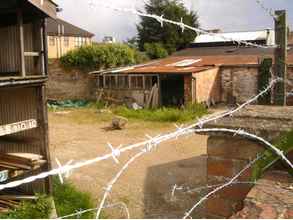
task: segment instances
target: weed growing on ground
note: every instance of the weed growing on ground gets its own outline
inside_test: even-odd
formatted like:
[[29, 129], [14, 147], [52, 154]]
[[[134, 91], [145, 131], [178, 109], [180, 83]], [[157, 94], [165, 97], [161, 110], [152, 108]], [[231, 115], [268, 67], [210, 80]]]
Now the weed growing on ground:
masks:
[[134, 110], [123, 106], [119, 107], [113, 109], [113, 113], [126, 118], [133, 119], [138, 119], [146, 121], [169, 122], [183, 122], [190, 121], [203, 116], [204, 115], [208, 113], [207, 109], [202, 105], [200, 104], [190, 104], [185, 107], [186, 108], [181, 109], [177, 108], [168, 108], [152, 109], [148, 109]]
[[[60, 183], [58, 178], [54, 178], [53, 184], [54, 186], [54, 191], [53, 193], [56, 209], [58, 216], [63, 216], [71, 214], [81, 210], [83, 210], [95, 208], [95, 206], [91, 197], [89, 193], [82, 192], [76, 189], [76, 187], [72, 184], [68, 182], [66, 182], [63, 184]], [[81, 215], [72, 217], [72, 219], [92, 219], [95, 217], [93, 212], [89, 212]]]
[[43, 195], [35, 195], [39, 198], [35, 201], [25, 201], [21, 203], [19, 207], [5, 214], [1, 214], [0, 217], [2, 219], [47, 219], [50, 217], [52, 210], [52, 201], [50, 197]]

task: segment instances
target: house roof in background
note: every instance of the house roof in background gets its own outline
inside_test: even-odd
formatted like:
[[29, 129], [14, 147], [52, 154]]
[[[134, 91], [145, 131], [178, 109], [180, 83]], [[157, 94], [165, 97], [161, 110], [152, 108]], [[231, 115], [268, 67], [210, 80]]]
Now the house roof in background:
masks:
[[[174, 74], [178, 73], [182, 74], [187, 73], [195, 73], [214, 68], [220, 66], [232, 66], [255, 65], [259, 65], [263, 57], [274, 57], [274, 49], [245, 48], [227, 47], [215, 47], [209, 48], [206, 47], [202, 48], [193, 48], [180, 51], [176, 53], [172, 56], [167, 58], [156, 60], [145, 64], [126, 67], [109, 70], [100, 71], [92, 72], [94, 74], [121, 73], [143, 73]], [[287, 64], [293, 64], [293, 48], [288, 51], [288, 57]]]
[[[62, 35], [62, 36], [66, 36], [85, 37], [93, 37], [94, 35], [94, 34], [76, 26], [65, 21], [61, 19], [57, 18], [58, 19], [48, 19], [47, 27], [47, 31], [48, 35], [50, 35], [57, 36], [61, 31]], [[59, 29], [58, 27], [59, 25]]]
[[245, 41], [252, 42], [261, 41], [265, 41], [267, 45], [274, 45], [275, 43], [275, 34], [274, 30], [273, 30], [268, 29], [268, 30], [253, 31], [239, 32], [220, 33], [204, 34], [198, 35], [193, 43], [196, 44], [218, 43], [223, 42], [231, 42], [233, 41], [229, 39], [234, 39], [237, 41]]

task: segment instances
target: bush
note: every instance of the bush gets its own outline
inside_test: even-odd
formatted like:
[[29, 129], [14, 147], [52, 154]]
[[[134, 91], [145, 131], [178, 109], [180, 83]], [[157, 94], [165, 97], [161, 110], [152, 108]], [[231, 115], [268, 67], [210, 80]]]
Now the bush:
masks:
[[164, 58], [168, 56], [168, 51], [164, 48], [162, 44], [158, 43], [146, 43], [144, 44], [144, 48], [146, 52], [146, 53], [151, 59]]
[[121, 116], [132, 119], [138, 119], [147, 121], [168, 122], [184, 122], [196, 119], [196, 118], [201, 117], [206, 114], [207, 114], [207, 110], [203, 105], [197, 104], [190, 104], [184, 109], [171, 108], [149, 109], [134, 110], [126, 107], [119, 107], [113, 110], [114, 113]]
[[[60, 183], [58, 178], [54, 178], [53, 184], [54, 186], [54, 192], [53, 192], [56, 209], [58, 216], [65, 216], [73, 213], [80, 210], [83, 210], [95, 208], [94, 204], [90, 195], [90, 194], [78, 191], [72, 184], [67, 182], [63, 184]], [[81, 215], [82, 216], [76, 216], [70, 218], [72, 219], [91, 219], [95, 217], [93, 212], [89, 212]]]
[[38, 198], [35, 202], [30, 202], [28, 201], [22, 202], [20, 206], [14, 210], [13, 210], [6, 214], [1, 214], [0, 217], [2, 219], [47, 219], [50, 217], [52, 210], [52, 200], [48, 196], [42, 195], [38, 195], [37, 194]]
[[131, 48], [124, 44], [94, 44], [92, 45], [84, 46], [69, 52], [67, 54], [60, 58], [60, 61], [63, 66], [69, 68], [78, 68], [86, 70], [97, 70], [117, 67], [135, 64], [139, 62], [145, 58], [135, 49]]
[[[271, 167], [277, 162], [282, 159], [277, 155], [275, 151], [274, 151], [270, 148], [268, 148], [263, 154], [262, 158], [253, 166], [251, 179], [252, 181], [256, 180], [262, 176], [265, 171]], [[289, 154], [288, 153], [293, 151], [293, 130], [290, 131], [285, 133], [284, 133], [273, 142], [274, 146], [275, 146], [281, 151], [285, 154]], [[290, 168], [286, 163], [282, 163], [284, 164], [284, 168], [293, 176], [293, 172]]]

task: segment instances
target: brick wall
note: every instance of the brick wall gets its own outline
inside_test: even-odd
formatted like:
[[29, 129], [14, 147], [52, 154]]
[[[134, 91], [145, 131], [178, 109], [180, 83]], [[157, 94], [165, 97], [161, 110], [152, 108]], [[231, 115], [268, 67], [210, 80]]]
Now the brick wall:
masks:
[[184, 100], [185, 104], [192, 102], [192, 76], [191, 74], [189, 75], [184, 75]]
[[[250, 159], [256, 158], [257, 154], [264, 151], [264, 147], [258, 144], [242, 138], [236, 137], [216, 136], [210, 136], [208, 140], [208, 149], [207, 147], [208, 154], [207, 167], [208, 181], [209, 185], [217, 184], [221, 184], [232, 178], [236, 175], [248, 164]], [[236, 213], [243, 208], [243, 201], [251, 188], [251, 185], [235, 185], [220, 191], [208, 200], [206, 204], [206, 209], [207, 217], [216, 218], [226, 218]], [[250, 170], [239, 178], [239, 181], [250, 181]]]
[[[261, 144], [252, 140], [246, 139], [242, 137], [228, 135], [224, 133], [210, 133], [207, 144], [207, 152], [208, 156], [207, 163], [207, 177], [209, 185], [225, 183], [241, 171], [252, 159], [256, 158], [257, 154], [261, 154], [266, 148]], [[240, 128], [257, 135], [271, 142], [278, 137], [284, 132], [291, 130], [293, 126], [293, 107], [263, 106], [249, 106], [234, 115], [234, 117], [226, 117], [214, 122], [209, 123], [206, 127], [223, 127], [236, 130]], [[218, 192], [206, 202], [206, 209], [207, 217], [218, 218], [227, 218], [243, 208], [243, 202], [246, 196], [251, 189], [250, 185], [238, 184], [224, 189]], [[249, 168], [238, 180], [243, 181], [250, 181], [251, 171]], [[288, 155], [289, 160], [292, 160], [292, 156]], [[273, 167], [279, 169], [278, 164]]]
[[95, 82], [94, 80], [90, 78], [88, 74], [79, 70], [75, 70], [73, 69], [69, 70], [65, 70], [65, 69], [61, 67], [58, 60], [49, 60], [49, 79], [47, 85], [47, 90], [48, 98], [50, 99], [63, 100], [74, 99], [91, 100], [95, 98], [93, 94], [93, 90]]
[[194, 90], [195, 90], [194, 95], [195, 93], [195, 102], [199, 103], [206, 102], [208, 103], [213, 102], [219, 102], [221, 99], [221, 86], [219, 68], [216, 68], [208, 70], [197, 73], [192, 75], [197, 79], [195, 80], [196, 84]]

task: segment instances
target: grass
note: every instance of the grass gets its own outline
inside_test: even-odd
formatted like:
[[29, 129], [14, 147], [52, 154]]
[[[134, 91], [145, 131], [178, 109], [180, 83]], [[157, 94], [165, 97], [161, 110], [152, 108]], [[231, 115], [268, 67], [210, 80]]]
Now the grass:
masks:
[[[267, 149], [264, 153], [264, 154], [263, 158], [259, 160], [253, 168], [252, 176], [252, 180], [256, 180], [261, 177], [264, 172], [281, 159], [272, 149]], [[273, 144], [279, 149], [285, 153], [283, 154], [287, 154], [291, 151], [293, 151], [293, 128], [292, 130], [286, 133], [281, 135], [277, 140], [275, 140]], [[285, 169], [287, 169], [290, 174], [293, 175], [293, 173], [289, 166], [284, 162]]]
[[22, 202], [20, 206], [14, 210], [12, 210], [9, 212], [5, 214], [1, 214], [0, 217], [2, 219], [47, 219], [50, 217], [52, 210], [52, 201], [50, 197], [43, 195], [38, 195], [37, 194], [38, 198], [37, 200], [33, 202], [29, 201]]
[[203, 116], [208, 113], [207, 109], [202, 105], [198, 104], [191, 104], [193, 105], [188, 105], [185, 109], [171, 108], [149, 109], [134, 110], [123, 106], [119, 107], [113, 109], [113, 113], [126, 118], [131, 119], [137, 119], [146, 121], [165, 122], [183, 122], [190, 121]]
[[[58, 216], [63, 216], [71, 214], [77, 212], [75, 211], [90, 209], [95, 208], [95, 206], [91, 197], [89, 193], [82, 192], [78, 190], [77, 190], [75, 186], [68, 182], [66, 182], [63, 184], [60, 183], [58, 178], [54, 178], [53, 184], [54, 186], [54, 192], [53, 192], [56, 209]], [[85, 213], [80, 216], [71, 217], [71, 219], [92, 219], [96, 216], [94, 216], [95, 212], [87, 212], [89, 213]]]

